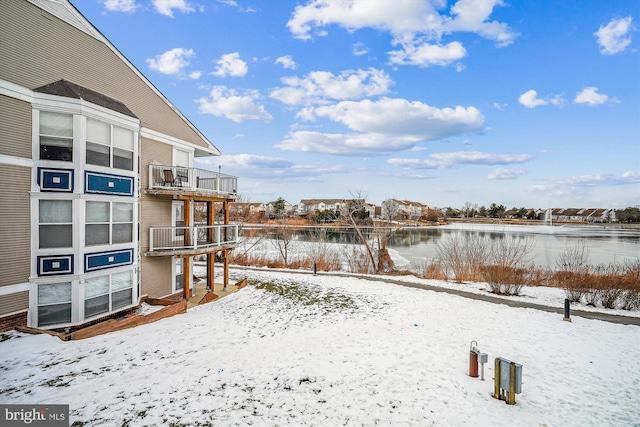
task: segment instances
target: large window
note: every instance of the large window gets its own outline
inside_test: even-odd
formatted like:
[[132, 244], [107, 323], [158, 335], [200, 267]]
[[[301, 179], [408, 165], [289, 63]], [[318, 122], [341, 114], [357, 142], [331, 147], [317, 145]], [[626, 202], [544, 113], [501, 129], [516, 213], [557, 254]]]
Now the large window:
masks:
[[72, 247], [72, 201], [68, 200], [39, 200], [39, 248], [63, 248]]
[[71, 282], [62, 282], [64, 283], [44, 284], [38, 285], [38, 327], [56, 324], [71, 323], [71, 301], [72, 287]]
[[42, 111], [39, 115], [39, 128], [40, 156], [40, 160], [73, 161], [73, 116], [69, 114], [56, 113]]
[[85, 284], [84, 301], [84, 313], [85, 319], [131, 305], [133, 296], [133, 275], [131, 271], [130, 271], [88, 279]]
[[134, 164], [133, 160], [134, 154], [134, 132], [117, 126], [108, 124], [87, 117], [86, 163], [89, 164], [114, 168], [132, 171]]
[[86, 210], [85, 241], [85, 246], [125, 243], [133, 242], [133, 203], [86, 201]]

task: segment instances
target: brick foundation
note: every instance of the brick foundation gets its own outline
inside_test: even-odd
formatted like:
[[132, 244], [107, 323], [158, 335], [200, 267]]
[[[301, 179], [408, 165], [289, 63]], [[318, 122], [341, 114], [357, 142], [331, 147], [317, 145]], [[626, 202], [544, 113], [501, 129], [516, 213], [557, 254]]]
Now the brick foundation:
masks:
[[0, 332], [2, 332], [14, 329], [18, 327], [22, 327], [27, 325], [27, 311], [17, 313], [0, 318]]

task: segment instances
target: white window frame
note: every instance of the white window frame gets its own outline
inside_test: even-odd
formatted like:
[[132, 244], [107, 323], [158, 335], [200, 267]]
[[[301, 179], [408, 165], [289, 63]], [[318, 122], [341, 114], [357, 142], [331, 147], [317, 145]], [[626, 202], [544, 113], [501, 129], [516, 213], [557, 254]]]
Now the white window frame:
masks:
[[[126, 201], [100, 200], [85, 200], [85, 212], [84, 231], [85, 247], [92, 247], [106, 245], [118, 245], [122, 244], [127, 245], [137, 242], [137, 231], [134, 226], [136, 223], [136, 200]], [[108, 221], [92, 222], [87, 221], [90, 203], [104, 203], [108, 204], [109, 217]], [[106, 242], [87, 244], [87, 237], [90, 231], [86, 228], [92, 225], [106, 225], [108, 228], [108, 241]], [[123, 224], [131, 224], [131, 240], [127, 242], [120, 242], [114, 243], [113, 234], [114, 225], [120, 225]], [[130, 205], [131, 209], [131, 221], [114, 221], [114, 204], [123, 204]]]
[[[73, 218], [75, 217], [74, 212], [74, 205], [73, 200], [67, 198], [63, 199], [57, 198], [39, 198], [36, 203], [37, 211], [37, 221], [36, 225], [37, 231], [37, 241], [36, 248], [39, 250], [50, 251], [54, 251], [62, 249], [66, 249], [68, 250], [73, 248], [74, 238], [74, 227]], [[40, 227], [45, 226], [61, 226], [59, 225], [70, 226], [71, 230], [71, 246], [52, 246], [41, 248], [41, 242]], [[71, 206], [71, 222], [49, 222], [43, 223], [40, 214], [40, 205], [42, 201], [46, 202], [50, 201], [57, 202], [68, 202]]]
[[[104, 120], [100, 120], [90, 116], [86, 117], [85, 125], [87, 130], [85, 140], [85, 148], [86, 152], [85, 157], [85, 163], [91, 167], [97, 166], [100, 167], [111, 168], [118, 171], [124, 171], [133, 172], [136, 168], [135, 132], [132, 130], [121, 126], [115, 125]], [[109, 165], [96, 164], [87, 162], [87, 157], [89, 154], [89, 144], [96, 144], [107, 148], [109, 152]], [[108, 145], [98, 141], [90, 141], [88, 132], [89, 124], [89, 120], [92, 120], [108, 127]], [[114, 137], [116, 128], [125, 130], [131, 132], [131, 141], [133, 145], [132, 150], [124, 149], [116, 146], [116, 142]], [[122, 150], [131, 153], [131, 169], [120, 168], [115, 165], [115, 150]]]
[[[106, 316], [112, 313], [125, 309], [134, 305], [134, 298], [136, 295], [136, 279], [135, 270], [127, 270], [98, 275], [85, 279], [82, 288], [81, 300], [83, 315], [85, 321]], [[106, 277], [108, 281], [107, 291], [97, 295], [93, 295], [89, 298], [86, 297], [87, 288], [92, 280]], [[107, 311], [102, 311], [89, 315], [86, 314], [87, 305], [87, 301], [88, 301], [107, 296], [108, 306]], [[113, 304], [113, 295], [121, 292], [129, 290], [131, 294], [129, 303], [114, 309]], [[114, 285], [113, 276], [122, 274], [127, 273], [131, 276], [130, 286], [128, 287], [114, 290]]]

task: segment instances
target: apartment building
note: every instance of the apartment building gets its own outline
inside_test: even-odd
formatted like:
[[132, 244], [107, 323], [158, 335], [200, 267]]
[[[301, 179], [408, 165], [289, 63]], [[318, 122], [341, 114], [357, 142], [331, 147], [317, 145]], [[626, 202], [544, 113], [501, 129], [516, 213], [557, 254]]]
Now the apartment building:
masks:
[[[224, 285], [228, 285], [228, 253], [237, 244], [237, 228], [229, 223], [229, 204], [236, 199], [237, 177], [193, 168], [196, 157], [221, 155], [218, 149], [131, 63], [67, 0], [4, 0], [0, 2], [0, 218], [0, 257], [3, 261], [0, 276], [0, 330], [19, 325], [53, 329], [75, 328], [111, 317], [138, 304], [141, 296], [187, 298], [193, 289], [192, 270], [194, 256], [206, 256], [208, 277], [213, 278], [214, 255], [221, 251], [224, 261]], [[194, 224], [194, 206], [196, 202], [207, 207], [204, 223]], [[213, 212], [225, 212], [218, 222]]]

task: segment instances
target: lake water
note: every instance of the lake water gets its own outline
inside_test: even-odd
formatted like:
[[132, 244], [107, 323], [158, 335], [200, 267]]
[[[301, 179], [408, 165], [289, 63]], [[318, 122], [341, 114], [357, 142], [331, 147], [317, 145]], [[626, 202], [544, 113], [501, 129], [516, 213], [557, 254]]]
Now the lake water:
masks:
[[[428, 227], [412, 227], [399, 230], [389, 241], [388, 248], [398, 251], [399, 255], [412, 263], [421, 264], [427, 260], [436, 259], [438, 242], [451, 237], [474, 233], [494, 239], [510, 236], [530, 240], [534, 246], [530, 258], [538, 267], [556, 269], [556, 259], [569, 247], [586, 244], [592, 265], [614, 262], [622, 263], [626, 260], [636, 260], [640, 258], [640, 228], [624, 229], [610, 226], [548, 225], [520, 225], [452, 223], [448, 225]], [[296, 230], [295, 240], [314, 240], [319, 229], [324, 230], [323, 237], [326, 241], [334, 243], [351, 243], [358, 240], [352, 228], [316, 227], [307, 227]]]
[[529, 239], [534, 245], [531, 255], [532, 260], [537, 266], [556, 269], [556, 259], [569, 247], [586, 244], [592, 265], [640, 259], [640, 229], [621, 229], [609, 227], [587, 226], [501, 225], [457, 223], [444, 226], [400, 230], [387, 247], [397, 250], [402, 257], [414, 263], [422, 262], [426, 259], [437, 259], [437, 243], [443, 239], [468, 233], [474, 233], [492, 238], [501, 238], [509, 235], [518, 238]]

